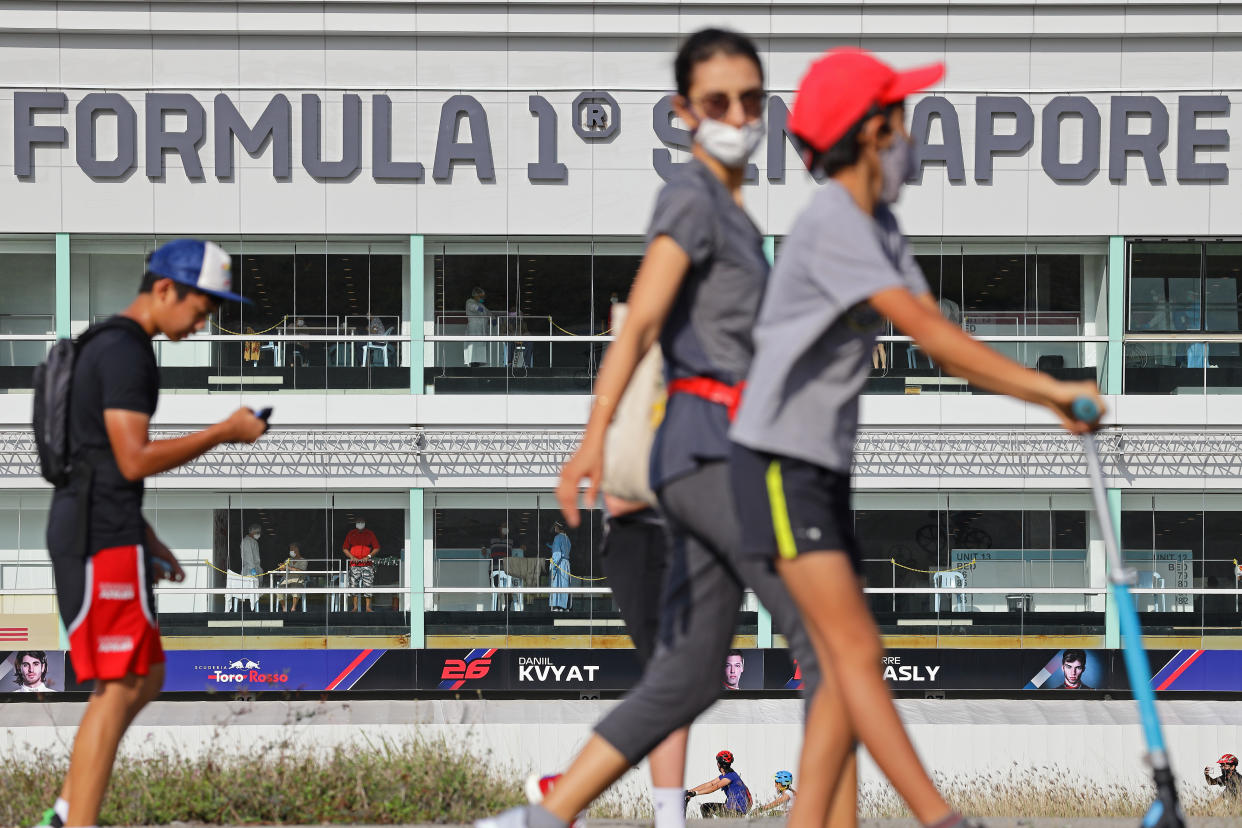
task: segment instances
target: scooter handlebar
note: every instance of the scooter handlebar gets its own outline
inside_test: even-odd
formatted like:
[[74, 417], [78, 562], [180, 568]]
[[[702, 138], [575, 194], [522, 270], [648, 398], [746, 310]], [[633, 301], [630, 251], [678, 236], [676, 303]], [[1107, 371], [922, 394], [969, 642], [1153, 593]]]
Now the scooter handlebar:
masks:
[[1074, 400], [1071, 406], [1071, 413], [1077, 419], [1083, 422], [1094, 423], [1100, 419], [1102, 413], [1098, 405], [1093, 398], [1084, 396]]

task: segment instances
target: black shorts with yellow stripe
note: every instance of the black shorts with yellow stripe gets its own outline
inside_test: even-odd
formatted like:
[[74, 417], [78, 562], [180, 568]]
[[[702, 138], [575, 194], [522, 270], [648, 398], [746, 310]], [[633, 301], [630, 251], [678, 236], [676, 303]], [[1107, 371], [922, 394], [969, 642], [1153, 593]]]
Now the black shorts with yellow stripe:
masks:
[[855, 571], [861, 573], [861, 556], [853, 531], [853, 517], [850, 505], [851, 480], [849, 475], [797, 459], [760, 452], [733, 444], [730, 462], [734, 498], [741, 521], [744, 554], [769, 559], [792, 559], [809, 552], [843, 552], [848, 555]]

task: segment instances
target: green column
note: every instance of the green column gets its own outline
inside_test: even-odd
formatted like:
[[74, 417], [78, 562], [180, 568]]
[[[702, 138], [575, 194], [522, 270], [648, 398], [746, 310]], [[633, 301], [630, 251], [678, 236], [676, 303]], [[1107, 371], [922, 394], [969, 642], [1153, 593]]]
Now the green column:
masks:
[[774, 264], [775, 252], [775, 236], [763, 236], [763, 246], [764, 252], [770, 264]]
[[424, 237], [420, 235], [411, 235], [409, 241], [409, 267], [410, 319], [410, 394], [422, 394], [425, 386], [424, 371], [424, 297], [425, 293], [424, 276]]
[[[1117, 607], [1111, 589], [1106, 593], [1105, 606], [1105, 648], [1116, 649], [1121, 647], [1121, 639]], [[1113, 527], [1119, 532], [1121, 524], [1121, 489], [1109, 488], [1107, 494], [1110, 515]], [[1106, 556], [1105, 563], [1105, 586], [1109, 584], [1108, 577], [1111, 569]]]
[[1108, 330], [1107, 371], [1104, 377], [1103, 392], [1109, 394], [1121, 394], [1123, 390], [1123, 373], [1124, 357], [1123, 334], [1125, 323], [1125, 277], [1126, 267], [1125, 252], [1126, 248], [1124, 236], [1112, 236], [1109, 241], [1107, 284], [1108, 297]]
[[71, 282], [70, 259], [70, 236], [66, 233], [56, 233], [55, 238], [55, 331], [57, 336], [63, 338], [71, 335]]
[[409, 492], [409, 511], [406, 565], [409, 583], [409, 610], [410, 616], [409, 649], [421, 649], [425, 647], [424, 610], [425, 606], [424, 559], [424, 491], [420, 488], [411, 488]]

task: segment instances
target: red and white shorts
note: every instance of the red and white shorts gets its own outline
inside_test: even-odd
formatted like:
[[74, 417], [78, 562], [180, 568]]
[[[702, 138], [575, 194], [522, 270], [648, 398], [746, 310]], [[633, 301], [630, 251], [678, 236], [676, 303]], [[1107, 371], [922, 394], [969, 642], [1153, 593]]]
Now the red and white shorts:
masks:
[[158, 626], [154, 616], [153, 579], [148, 570], [145, 550], [140, 544], [103, 549], [83, 560], [53, 556], [59, 607], [69, 635], [71, 659], [78, 681], [119, 679], [129, 674], [148, 675], [151, 665], [165, 662]]

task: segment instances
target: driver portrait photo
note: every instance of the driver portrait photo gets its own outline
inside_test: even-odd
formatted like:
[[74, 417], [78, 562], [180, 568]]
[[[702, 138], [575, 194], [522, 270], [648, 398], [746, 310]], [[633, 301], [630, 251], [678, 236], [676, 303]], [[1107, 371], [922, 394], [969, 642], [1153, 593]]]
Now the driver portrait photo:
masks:
[[[18, 651], [4, 661], [4, 667], [12, 669], [13, 673], [0, 686], [4, 692], [55, 692], [49, 677], [49, 660], [46, 651]], [[8, 673], [5, 668], [0, 674]]]
[[1083, 676], [1087, 668], [1087, 654], [1084, 650], [1072, 649], [1065, 649], [1062, 655], [1061, 666], [1063, 681], [1052, 689], [1076, 690], [1092, 688], [1083, 681]]

